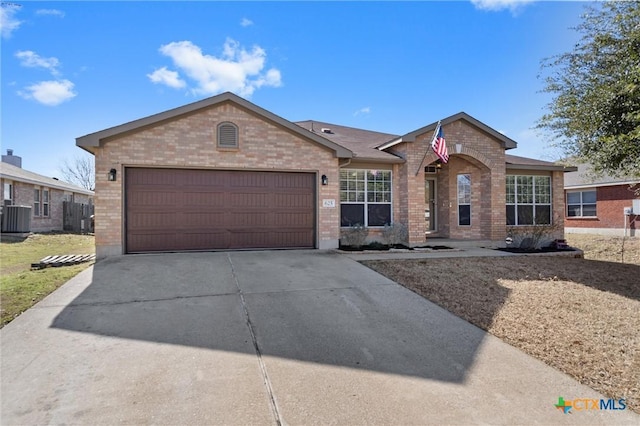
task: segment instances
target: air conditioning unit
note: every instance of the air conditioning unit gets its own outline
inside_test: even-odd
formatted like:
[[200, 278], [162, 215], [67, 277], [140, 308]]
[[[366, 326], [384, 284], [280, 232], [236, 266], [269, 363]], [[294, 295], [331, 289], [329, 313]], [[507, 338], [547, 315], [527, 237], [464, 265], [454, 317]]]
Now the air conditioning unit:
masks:
[[1, 225], [2, 232], [15, 233], [23, 233], [30, 232], [31, 218], [31, 206], [18, 206], [11, 205], [7, 206], [4, 206], [2, 218], [2, 227]]

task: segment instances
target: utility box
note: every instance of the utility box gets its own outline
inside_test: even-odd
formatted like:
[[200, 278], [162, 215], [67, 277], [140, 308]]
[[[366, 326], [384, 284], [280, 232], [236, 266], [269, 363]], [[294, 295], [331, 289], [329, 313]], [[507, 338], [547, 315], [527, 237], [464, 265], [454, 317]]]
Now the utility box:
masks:
[[632, 202], [632, 214], [636, 215], [640, 215], [640, 199], [633, 199]]
[[1, 228], [2, 232], [13, 233], [25, 233], [30, 232], [31, 218], [31, 206], [19, 206], [11, 205], [9, 206], [4, 206], [3, 211]]

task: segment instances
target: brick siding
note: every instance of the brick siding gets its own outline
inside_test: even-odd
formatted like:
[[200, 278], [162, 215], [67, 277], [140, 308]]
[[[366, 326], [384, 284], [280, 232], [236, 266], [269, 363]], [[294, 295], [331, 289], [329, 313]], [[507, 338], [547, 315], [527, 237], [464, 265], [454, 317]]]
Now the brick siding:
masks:
[[[332, 151], [270, 122], [232, 103], [223, 103], [111, 140], [96, 150], [96, 179], [95, 224], [96, 246], [98, 256], [123, 254], [124, 231], [124, 167], [160, 167], [243, 170], [304, 171], [327, 175], [329, 184], [325, 186], [318, 184], [318, 241], [321, 248], [337, 246], [339, 235], [339, 177], [338, 160]], [[239, 150], [219, 150], [216, 145], [216, 126], [223, 121], [231, 122], [238, 126], [239, 136]], [[117, 181], [109, 182], [105, 176], [111, 168], [117, 169]], [[335, 199], [336, 208], [322, 208], [322, 199]]]
[[[336, 247], [340, 236], [339, 162], [332, 152], [233, 103], [222, 103], [109, 140], [96, 150], [96, 243], [98, 256], [122, 254], [124, 238], [124, 167], [160, 167], [244, 170], [307, 171], [328, 176], [328, 186], [318, 185], [318, 241], [321, 248]], [[480, 239], [504, 242], [507, 230], [505, 204], [505, 151], [499, 141], [464, 120], [459, 120], [443, 126], [451, 160], [434, 176], [437, 185], [437, 236], [458, 239]], [[430, 147], [432, 131], [416, 137], [415, 142], [397, 144], [389, 150], [407, 161], [393, 166], [393, 221], [403, 223], [408, 227], [410, 245], [425, 243], [425, 166], [435, 161], [436, 157]], [[470, 226], [458, 226], [457, 174], [471, 174], [472, 194]], [[216, 125], [227, 120], [239, 127], [239, 150], [216, 149]], [[559, 217], [560, 225], [564, 219], [563, 172], [543, 172], [552, 176], [554, 215]], [[108, 183], [106, 176], [111, 167], [117, 170], [118, 180]], [[336, 199], [336, 208], [322, 208], [322, 199]], [[371, 230], [371, 236], [379, 237], [379, 230]], [[358, 168], [355, 160], [349, 167]]]
[[[27, 183], [15, 181], [11, 181], [13, 185], [13, 205], [29, 206], [32, 208], [31, 227], [31, 232], [63, 231], [63, 204], [65, 192], [69, 193], [71, 192], [49, 187], [43, 185], [39, 186]], [[41, 197], [39, 215], [35, 216], [34, 203], [34, 188], [39, 187], [41, 191], [44, 189], [49, 189], [49, 215], [44, 217], [42, 203], [42, 194]], [[74, 193], [74, 201], [78, 203], [89, 203], [89, 195]], [[4, 188], [5, 179], [0, 179], [0, 188]]]
[[[565, 217], [565, 223], [568, 228], [599, 228], [624, 229], [626, 221], [626, 229], [636, 229], [640, 227], [634, 215], [628, 216], [623, 216], [623, 208], [632, 206], [632, 200], [638, 198], [635, 194], [633, 189], [625, 183], [624, 185], [604, 186], [596, 188], [596, 217], [574, 218], [576, 217]], [[594, 190], [591, 188], [587, 188], [576, 190], [566, 190], [565, 192], [583, 191]], [[564, 215], [566, 215], [566, 209]]]
[[[443, 165], [437, 175], [428, 175], [436, 179], [437, 191], [437, 236], [447, 238], [504, 240], [506, 233], [506, 221], [504, 204], [505, 194], [505, 163], [504, 148], [494, 139], [464, 121], [460, 120], [443, 126], [450, 157], [449, 162]], [[405, 194], [398, 216], [409, 226], [409, 243], [415, 245], [425, 242], [425, 178], [424, 167], [438, 160], [430, 147], [432, 131], [416, 137], [415, 142], [401, 144], [392, 151], [408, 160], [399, 167], [400, 189]], [[471, 174], [472, 191], [471, 212], [471, 226], [458, 226], [457, 187], [457, 174]], [[456, 144], [460, 144], [460, 152], [456, 152]]]

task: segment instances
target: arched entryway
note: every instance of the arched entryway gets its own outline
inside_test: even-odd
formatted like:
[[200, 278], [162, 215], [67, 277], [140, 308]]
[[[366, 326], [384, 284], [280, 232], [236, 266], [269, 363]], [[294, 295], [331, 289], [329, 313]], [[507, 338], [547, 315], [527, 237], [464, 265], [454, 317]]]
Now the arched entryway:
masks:
[[490, 167], [478, 159], [466, 154], [456, 154], [450, 156], [448, 163], [444, 164], [435, 161], [425, 166], [424, 171], [424, 201], [425, 219], [424, 226], [426, 239], [436, 237], [459, 239], [492, 239], [492, 233], [492, 175]]

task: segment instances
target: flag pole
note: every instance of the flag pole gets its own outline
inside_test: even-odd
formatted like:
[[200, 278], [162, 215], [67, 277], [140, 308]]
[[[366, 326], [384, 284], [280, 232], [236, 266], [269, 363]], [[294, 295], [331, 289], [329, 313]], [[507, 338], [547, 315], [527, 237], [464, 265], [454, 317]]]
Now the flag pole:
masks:
[[417, 176], [418, 175], [427, 156], [429, 152], [429, 148], [433, 149], [432, 146], [433, 146], [433, 142], [435, 139], [441, 126], [441, 120], [439, 120], [435, 129], [430, 144], [429, 142], [429, 146], [425, 152], [425, 153], [416, 171], [415, 176]]

